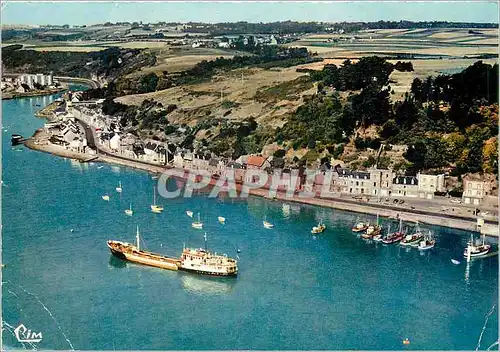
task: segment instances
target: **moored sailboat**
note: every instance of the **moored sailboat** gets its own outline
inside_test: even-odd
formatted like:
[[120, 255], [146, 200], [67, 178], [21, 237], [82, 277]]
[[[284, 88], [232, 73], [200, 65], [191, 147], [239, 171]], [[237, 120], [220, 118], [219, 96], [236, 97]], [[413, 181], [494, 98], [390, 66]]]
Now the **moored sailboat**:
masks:
[[129, 209], [127, 209], [124, 211], [126, 215], [130, 216], [134, 215], [133, 214], [131, 203], [130, 202], [130, 206]]
[[222, 224], [224, 224], [226, 220], [225, 217], [219, 216], [218, 217], [218, 221]]
[[107, 201], [111, 200], [110, 199], [109, 195], [103, 195], [102, 198], [103, 200]]
[[200, 213], [198, 213], [198, 220], [192, 223], [192, 227], [197, 229], [201, 229], [203, 228], [203, 224], [200, 219]]
[[156, 187], [153, 187], [154, 191], [153, 198], [153, 204], [151, 206], [151, 211], [155, 213], [161, 213], [163, 211], [163, 207], [156, 204]]
[[187, 216], [192, 218], [193, 216], [193, 212], [188, 210], [187, 212], [186, 210], [186, 214]]
[[121, 181], [119, 181], [119, 185], [120, 186], [116, 187], [116, 191], [119, 193], [120, 193], [122, 192], [122, 188]]

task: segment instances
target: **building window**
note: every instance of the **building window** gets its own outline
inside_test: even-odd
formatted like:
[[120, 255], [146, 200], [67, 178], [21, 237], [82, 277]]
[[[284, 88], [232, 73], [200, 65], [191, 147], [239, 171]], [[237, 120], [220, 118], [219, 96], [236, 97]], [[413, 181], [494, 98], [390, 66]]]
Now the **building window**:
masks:
[[359, 184], [358, 180], [357, 182], [356, 180], [356, 186], [360, 185]]
[[374, 187], [376, 187], [376, 182], [374, 182]]
[[364, 192], [364, 188], [361, 188], [361, 192], [363, 195]]

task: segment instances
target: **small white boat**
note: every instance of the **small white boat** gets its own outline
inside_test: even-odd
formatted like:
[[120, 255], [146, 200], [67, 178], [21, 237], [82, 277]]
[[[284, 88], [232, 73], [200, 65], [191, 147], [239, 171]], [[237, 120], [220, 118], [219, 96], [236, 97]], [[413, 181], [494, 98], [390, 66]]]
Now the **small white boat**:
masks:
[[97, 169], [101, 169], [105, 166], [100, 165], [102, 166], [98, 166]]
[[456, 265], [459, 265], [460, 263], [460, 261], [453, 259], [451, 259], [451, 262]]
[[103, 195], [102, 198], [103, 200], [108, 201], [110, 200], [110, 197], [107, 195]]
[[193, 212], [188, 210], [187, 212], [186, 210], [186, 214], [187, 216], [192, 218], [193, 216]]
[[130, 203], [130, 208], [125, 210], [126, 211], [124, 211], [126, 215], [130, 216], [134, 215], [133, 214], [132, 208]]
[[119, 181], [119, 185], [120, 186], [116, 187], [116, 191], [119, 193], [120, 193], [122, 192], [122, 188], [121, 181]]
[[266, 228], [270, 229], [274, 227], [274, 225], [266, 220], [266, 217], [265, 217], [263, 222], [263, 226]]
[[198, 212], [198, 221], [196, 221], [192, 223], [192, 227], [197, 229], [201, 229], [203, 228], [203, 224], [200, 220], [200, 215]]
[[154, 190], [153, 203], [151, 206], [151, 211], [154, 213], [161, 213], [163, 211], [163, 207], [156, 204], [156, 187], [153, 187]]
[[220, 223], [225, 223], [225, 219], [226, 220], [224, 217], [220, 216], [219, 215], [218, 220]]

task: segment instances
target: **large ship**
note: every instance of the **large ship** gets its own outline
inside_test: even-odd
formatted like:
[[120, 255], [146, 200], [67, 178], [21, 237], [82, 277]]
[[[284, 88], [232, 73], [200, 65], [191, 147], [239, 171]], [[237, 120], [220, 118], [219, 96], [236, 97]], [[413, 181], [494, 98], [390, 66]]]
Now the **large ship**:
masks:
[[125, 242], [110, 240], [107, 241], [107, 245], [113, 255], [122, 259], [141, 264], [171, 270], [181, 270], [204, 275], [223, 276], [236, 276], [238, 272], [237, 265], [237, 261], [224, 255], [217, 255], [217, 253], [212, 253], [207, 250], [207, 237], [205, 232], [205, 248], [194, 249], [188, 248], [184, 248], [180, 258], [175, 258], [145, 251], [140, 248], [140, 237], [139, 230], [137, 227], [136, 240], [136, 245]]

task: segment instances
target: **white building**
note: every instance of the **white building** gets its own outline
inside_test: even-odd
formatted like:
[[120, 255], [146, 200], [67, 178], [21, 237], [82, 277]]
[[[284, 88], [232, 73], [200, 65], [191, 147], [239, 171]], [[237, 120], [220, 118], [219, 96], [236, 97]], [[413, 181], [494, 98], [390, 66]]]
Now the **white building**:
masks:
[[53, 78], [52, 74], [48, 75], [40, 74], [24, 74], [19, 77], [20, 82], [27, 85], [31, 88], [34, 88], [35, 83], [39, 84], [43, 86], [52, 86], [53, 84]]
[[110, 139], [109, 146], [110, 144], [110, 149], [117, 150], [121, 149], [120, 148], [120, 136], [117, 134], [116, 134]]
[[445, 174], [434, 175], [430, 175], [418, 173], [417, 175], [418, 181], [418, 186], [419, 196], [422, 198], [432, 199], [435, 192], [446, 192], [445, 183]]

